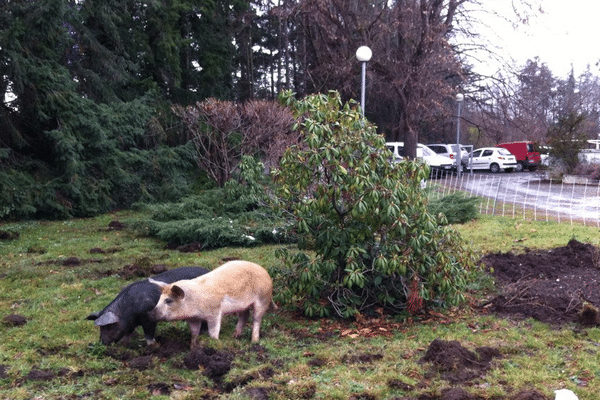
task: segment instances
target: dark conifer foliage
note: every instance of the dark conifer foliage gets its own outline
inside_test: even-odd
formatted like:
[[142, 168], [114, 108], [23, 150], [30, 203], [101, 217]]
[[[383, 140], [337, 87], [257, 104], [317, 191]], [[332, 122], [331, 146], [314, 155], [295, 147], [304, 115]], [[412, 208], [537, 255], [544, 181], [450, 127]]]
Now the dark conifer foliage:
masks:
[[[178, 67], [179, 56], [177, 47], [172, 48], [175, 54], [169, 58], [165, 52], [171, 47], [160, 42], [150, 43], [147, 30], [150, 24], [141, 19], [149, 12], [141, 1], [88, 1], [42, 0], [34, 2], [7, 2], [0, 9], [0, 18], [4, 23], [0, 29], [0, 76], [2, 80], [2, 130], [0, 134], [0, 164], [0, 218], [60, 218], [92, 215], [118, 207], [126, 207], [137, 201], [176, 197], [187, 192], [192, 178], [193, 159], [190, 145], [172, 148], [165, 147], [166, 137], [156, 137], [159, 130], [150, 128], [155, 111], [168, 96], [169, 88], [180, 81]], [[159, 58], [155, 70], [164, 71], [164, 79], [157, 83], [152, 75], [141, 75], [150, 62]], [[161, 53], [158, 57], [147, 50], [154, 46]]]
[[360, 45], [370, 45], [375, 55], [369, 66], [368, 100], [366, 116], [395, 138], [417, 143], [418, 133], [432, 116], [443, 119], [448, 110], [444, 104], [461, 78], [460, 64], [448, 43], [454, 21], [454, 14], [467, 0], [436, 1], [278, 0], [42, 0], [34, 1], [6, 0], [0, 2], [0, 218], [56, 218], [91, 215], [143, 199], [154, 201], [188, 192], [195, 164], [189, 132], [172, 110], [174, 105], [185, 107], [212, 98], [222, 101], [274, 100], [283, 89], [291, 89], [299, 97], [316, 92], [339, 91], [344, 101], [358, 96], [360, 66], [353, 55]]

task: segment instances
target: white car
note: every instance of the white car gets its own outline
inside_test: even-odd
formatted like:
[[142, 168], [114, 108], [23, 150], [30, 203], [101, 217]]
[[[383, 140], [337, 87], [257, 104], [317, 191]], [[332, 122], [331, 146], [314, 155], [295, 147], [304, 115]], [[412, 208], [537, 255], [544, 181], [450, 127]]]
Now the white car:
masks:
[[[425, 145], [419, 143], [417, 146], [417, 158], [425, 161], [429, 166], [431, 168], [432, 174], [436, 171], [451, 172], [453, 168], [454, 162], [450, 158], [436, 154], [435, 152]], [[387, 142], [386, 145], [391, 152], [393, 153], [395, 162], [401, 161], [405, 157], [404, 142]]]
[[[489, 170], [494, 173], [498, 172], [502, 169], [508, 172], [512, 172], [517, 166], [517, 162], [515, 156], [506, 149], [497, 147], [488, 147], [486, 148], [480, 148], [473, 151], [472, 156], [472, 169], [482, 169]], [[471, 168], [471, 164], [469, 164], [469, 168]]]
[[[428, 144], [427, 146], [436, 153], [440, 155], [448, 157], [453, 160], [455, 170], [456, 168], [456, 164], [457, 144]], [[461, 154], [461, 164], [463, 167], [463, 169], [467, 167], [470, 154], [468, 150], [460, 144]]]

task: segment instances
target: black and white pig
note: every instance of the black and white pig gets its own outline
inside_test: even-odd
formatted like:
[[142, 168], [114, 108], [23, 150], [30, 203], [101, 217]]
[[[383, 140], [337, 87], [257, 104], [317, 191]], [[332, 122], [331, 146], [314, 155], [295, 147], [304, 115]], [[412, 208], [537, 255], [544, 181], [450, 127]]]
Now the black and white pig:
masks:
[[[157, 322], [147, 314], [155, 308], [161, 295], [161, 290], [156, 283], [151, 283], [147, 278], [126, 286], [111, 303], [102, 310], [91, 314], [85, 318], [95, 321], [95, 325], [100, 327], [100, 341], [106, 345], [116, 342], [124, 338], [129, 339], [137, 326], [142, 325], [147, 345], [155, 344], [155, 333]], [[171, 283], [181, 280], [193, 279], [210, 271], [201, 267], [180, 267], [157, 275], [152, 278], [156, 281]]]

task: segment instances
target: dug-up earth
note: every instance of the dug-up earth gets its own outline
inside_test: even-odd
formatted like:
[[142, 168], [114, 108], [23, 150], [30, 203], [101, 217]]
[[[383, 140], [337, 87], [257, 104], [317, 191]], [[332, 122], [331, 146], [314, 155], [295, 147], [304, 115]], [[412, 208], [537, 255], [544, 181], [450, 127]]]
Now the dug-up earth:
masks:
[[[567, 324], [583, 329], [600, 324], [597, 309], [600, 305], [600, 276], [598, 248], [572, 240], [564, 247], [543, 251], [526, 251], [522, 254], [498, 253], [485, 256], [481, 262], [495, 278], [499, 289], [498, 295], [479, 306], [480, 310], [506, 318], [533, 318], [557, 327]], [[109, 346], [103, 356], [112, 358], [135, 370], [144, 370], [170, 359], [176, 368], [198, 370], [215, 384], [202, 399], [216, 399], [236, 389], [252, 399], [267, 399], [274, 396], [302, 399], [316, 398], [318, 389], [315, 384], [292, 390], [285, 384], [275, 382], [272, 378], [285, 367], [279, 359], [269, 353], [268, 349], [258, 344], [245, 351], [231, 351], [208, 348], [189, 349], [189, 337], [182, 337], [181, 332], [174, 328], [163, 328], [159, 337], [160, 346], [150, 346], [141, 350], [121, 344]], [[459, 342], [436, 339], [428, 345], [419, 361], [428, 371], [423, 381], [414, 387], [403, 382], [401, 376], [386, 383], [391, 388], [409, 394], [415, 389], [427, 389], [427, 380], [440, 378], [448, 383], [447, 388], [439, 392], [422, 394], [417, 397], [397, 397], [396, 400], [484, 400], [469, 393], [465, 389], [494, 368], [494, 359], [501, 358], [500, 349], [489, 347], [467, 349]], [[338, 337], [350, 334], [341, 323], [333, 323], [317, 334], [306, 332], [290, 332], [299, 342], [319, 340], [335, 342]], [[156, 395], [170, 395], [174, 392], [192, 390], [184, 382], [154, 382], [145, 389]], [[375, 354], [348, 354], [340, 361], [347, 364], [358, 364], [365, 368], [377, 368], [377, 362], [385, 356], [376, 352]], [[256, 360], [265, 367], [234, 378], [225, 378], [235, 360]], [[551, 400], [536, 388], [523, 391], [512, 391], [509, 396], [493, 400]], [[141, 277], [162, 272], [161, 266], [143, 267], [131, 265], [120, 271], [126, 277]], [[33, 370], [21, 380], [52, 380], [74, 372], [64, 371]], [[313, 370], [326, 369], [329, 361], [308, 353], [303, 356], [307, 366]], [[23, 317], [12, 315], [4, 318], [3, 322], [17, 326], [27, 322]], [[361, 330], [353, 330], [354, 334], [367, 336], [376, 331], [367, 321]], [[349, 399], [377, 400], [370, 393], [352, 394]], [[378, 332], [389, 332], [401, 324], [381, 325]], [[6, 366], [0, 365], [0, 378], [6, 375]], [[105, 385], [119, 384], [108, 380]], [[69, 260], [76, 266], [80, 260]], [[98, 253], [98, 249], [92, 249], [90, 253]]]

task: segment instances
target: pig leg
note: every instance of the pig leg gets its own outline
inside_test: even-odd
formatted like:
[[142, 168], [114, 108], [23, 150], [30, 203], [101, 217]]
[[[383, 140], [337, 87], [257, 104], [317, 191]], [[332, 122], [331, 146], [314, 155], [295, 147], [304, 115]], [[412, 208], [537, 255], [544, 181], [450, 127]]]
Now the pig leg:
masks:
[[154, 321], [149, 320], [142, 323], [142, 327], [144, 332], [145, 340], [146, 338], [146, 343], [148, 346], [156, 344], [155, 339], [155, 334], [157, 323]]
[[236, 338], [240, 337], [243, 331], [243, 329], [248, 320], [250, 312], [250, 308], [246, 308], [248, 309], [238, 312], [238, 320], [234, 334], [235, 339]]
[[266, 302], [258, 300], [254, 304], [254, 311], [252, 327], [252, 342], [259, 342], [259, 335], [261, 322], [264, 315], [268, 310], [270, 305], [270, 301]]
[[213, 317], [207, 320], [208, 329], [208, 333], [211, 338], [219, 340], [220, 327], [221, 328], [222, 313], [223, 312], [219, 311], [216, 316]]
[[188, 320], [187, 322], [191, 332], [191, 348], [193, 349], [197, 347], [198, 347], [198, 340], [200, 331], [202, 324], [202, 320]]

